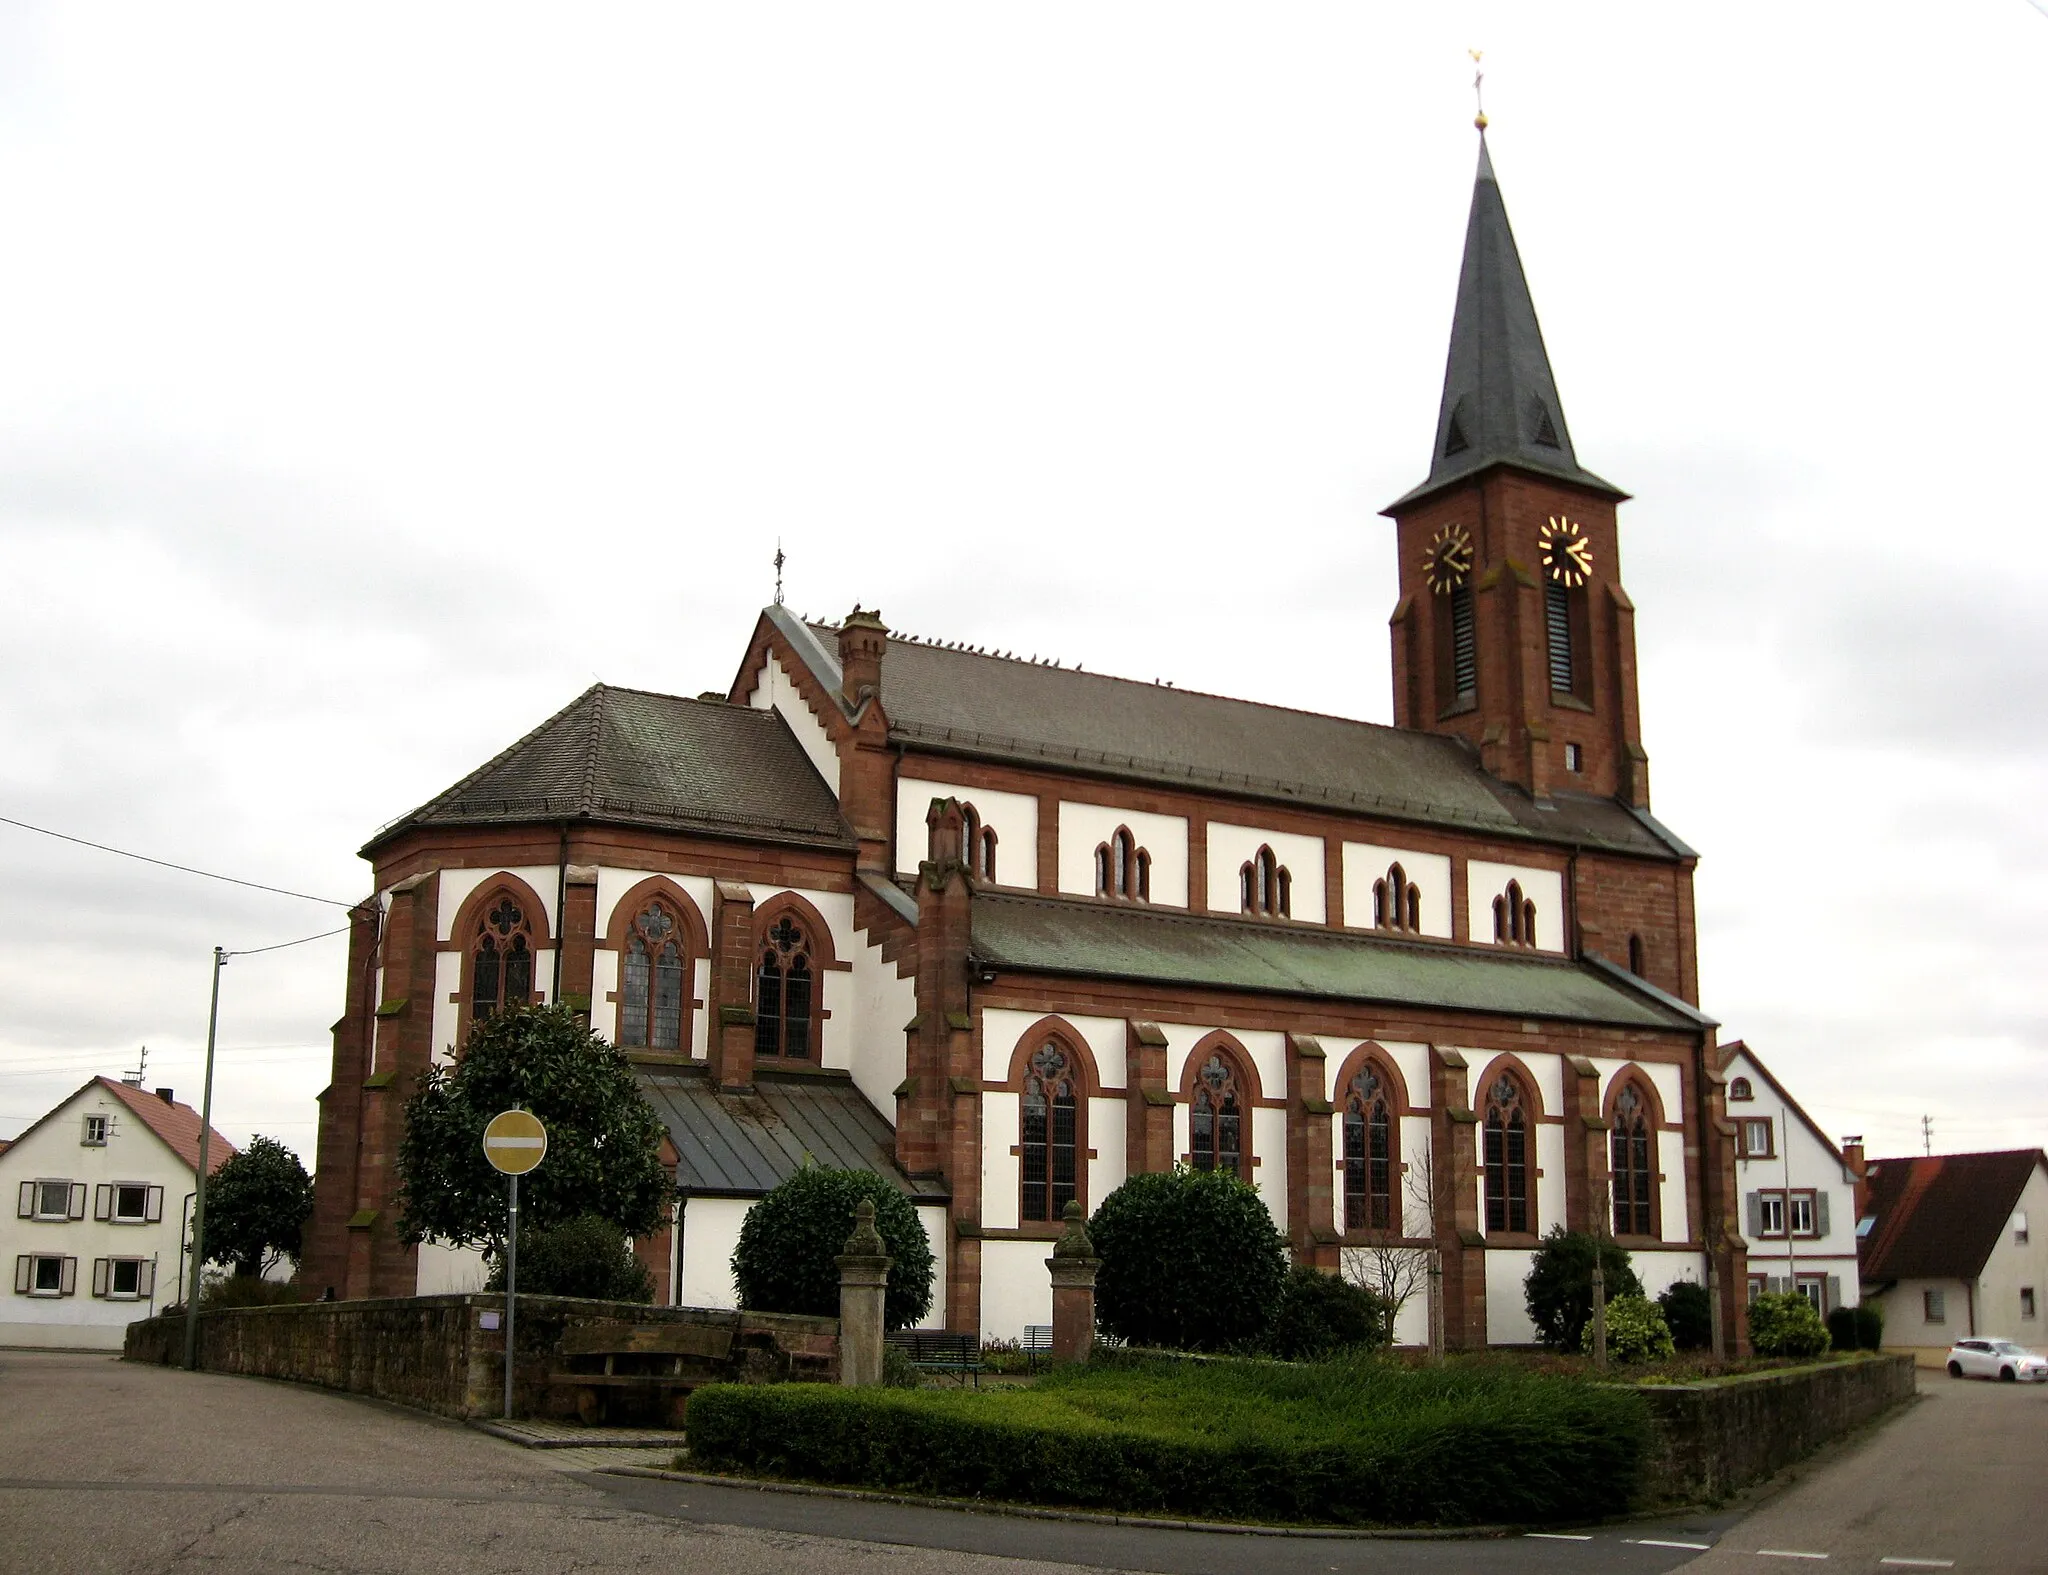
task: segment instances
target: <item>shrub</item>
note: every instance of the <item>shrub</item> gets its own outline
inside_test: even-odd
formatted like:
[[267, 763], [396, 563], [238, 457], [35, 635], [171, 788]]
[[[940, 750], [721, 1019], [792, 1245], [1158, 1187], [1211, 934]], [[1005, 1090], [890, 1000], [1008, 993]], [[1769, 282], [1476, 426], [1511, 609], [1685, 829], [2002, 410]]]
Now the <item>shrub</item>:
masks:
[[1748, 1307], [1751, 1346], [1757, 1355], [1803, 1358], [1821, 1355], [1829, 1348], [1828, 1330], [1821, 1317], [1804, 1295], [1789, 1292], [1759, 1295]]
[[1846, 1306], [1838, 1306], [1829, 1311], [1825, 1321], [1831, 1348], [1838, 1351], [1855, 1351], [1858, 1345], [1857, 1309]]
[[258, 1277], [238, 1274], [207, 1277], [200, 1288], [200, 1307], [202, 1311], [295, 1304], [307, 1299], [297, 1282], [278, 1282]]
[[1626, 1508], [1648, 1436], [1647, 1408], [1628, 1387], [1530, 1374], [1504, 1362], [1407, 1369], [1375, 1358], [1296, 1366], [1225, 1359], [1185, 1364], [1157, 1361], [1058, 1369], [1031, 1388], [899, 1391], [815, 1385], [711, 1386], [695, 1391], [690, 1405], [691, 1455], [696, 1466], [933, 1494], [1239, 1519], [1442, 1525], [1590, 1519]]
[[1378, 1294], [1311, 1267], [1301, 1266], [1290, 1271], [1283, 1282], [1274, 1318], [1265, 1342], [1272, 1354], [1287, 1360], [1320, 1360], [1339, 1350], [1377, 1350], [1390, 1343], [1390, 1308]]
[[313, 1209], [313, 1185], [296, 1153], [271, 1137], [256, 1135], [247, 1148], [222, 1163], [209, 1179], [204, 1227], [206, 1262], [232, 1265], [237, 1277], [258, 1278], [287, 1258], [300, 1256], [302, 1231]]
[[730, 1263], [742, 1308], [837, 1317], [839, 1309], [839, 1273], [836, 1261], [853, 1229], [855, 1207], [864, 1197], [875, 1205], [875, 1224], [893, 1261], [888, 1276], [884, 1310], [886, 1328], [899, 1329], [917, 1323], [930, 1309], [934, 1264], [930, 1244], [913, 1205], [896, 1186], [879, 1174], [807, 1165], [762, 1197], [746, 1214]]
[[[655, 1296], [650, 1272], [632, 1253], [625, 1233], [612, 1223], [593, 1215], [583, 1215], [554, 1227], [520, 1232], [517, 1267], [520, 1294], [584, 1297], [648, 1304]], [[485, 1284], [488, 1290], [503, 1291], [505, 1280], [503, 1257], [497, 1259]]]
[[1865, 1350], [1876, 1351], [1881, 1349], [1884, 1323], [1883, 1309], [1880, 1304], [1864, 1301], [1855, 1309], [1858, 1347]]
[[[1674, 1341], [1660, 1306], [1640, 1296], [1622, 1296], [1606, 1303], [1605, 1316], [1608, 1356], [1623, 1363], [1670, 1358], [1675, 1354]], [[1591, 1355], [1594, 1343], [1594, 1327], [1590, 1315], [1582, 1335], [1582, 1350]]]
[[1141, 1346], [1211, 1351], [1246, 1347], [1264, 1336], [1273, 1321], [1286, 1271], [1285, 1244], [1255, 1188], [1229, 1173], [1181, 1168], [1132, 1176], [1101, 1202], [1088, 1228], [1101, 1264], [1097, 1282], [1097, 1321], [1104, 1334]]
[[1657, 1301], [1677, 1349], [1682, 1351], [1705, 1350], [1712, 1344], [1712, 1315], [1711, 1298], [1705, 1287], [1694, 1281], [1682, 1280], [1673, 1283], [1658, 1295]]
[[1554, 1350], [1578, 1351], [1583, 1331], [1591, 1315], [1593, 1267], [1597, 1257], [1604, 1269], [1606, 1298], [1611, 1302], [1622, 1297], [1642, 1297], [1642, 1285], [1630, 1266], [1630, 1254], [1612, 1241], [1598, 1241], [1589, 1233], [1573, 1232], [1555, 1226], [1537, 1249], [1524, 1283], [1526, 1308], [1542, 1342]]

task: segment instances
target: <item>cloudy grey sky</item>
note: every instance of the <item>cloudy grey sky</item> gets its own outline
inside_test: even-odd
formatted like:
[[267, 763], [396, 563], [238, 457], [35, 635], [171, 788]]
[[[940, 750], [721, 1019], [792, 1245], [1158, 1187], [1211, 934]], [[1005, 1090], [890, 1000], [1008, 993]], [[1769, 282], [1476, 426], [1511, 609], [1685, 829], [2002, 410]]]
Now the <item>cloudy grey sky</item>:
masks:
[[[2040, 460], [2048, 410], [2042, 103], [2048, 20], [2029, 0], [1719, 5], [784, 4], [539, 8], [0, 4], [0, 814], [315, 895], [360, 895], [359, 844], [600, 677], [684, 693], [727, 685], [783, 541], [793, 606], [821, 616], [876, 603], [900, 629], [1384, 721], [1395, 567], [1382, 507], [1425, 473], [1475, 151], [1467, 47], [1484, 46], [1493, 149], [1582, 461], [1636, 494], [1622, 515], [1657, 811], [1697, 847], [1704, 1003], [1774, 1066], [1830, 1132], [1916, 1150], [1923, 1112], [1946, 1148], [2048, 1140], [2048, 760]], [[328, 929], [339, 910], [194, 880], [0, 828], [0, 1136], [148, 1044], [151, 1079], [196, 1097], [212, 946], [255, 947]], [[311, 1149], [343, 964], [337, 939], [228, 965], [217, 1122]]]

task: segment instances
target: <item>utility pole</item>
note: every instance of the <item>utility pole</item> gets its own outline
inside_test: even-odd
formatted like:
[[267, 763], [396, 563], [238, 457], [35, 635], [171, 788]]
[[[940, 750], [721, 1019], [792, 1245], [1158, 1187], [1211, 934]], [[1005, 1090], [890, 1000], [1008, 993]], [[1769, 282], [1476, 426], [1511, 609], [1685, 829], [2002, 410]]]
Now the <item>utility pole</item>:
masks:
[[216, 1038], [221, 973], [229, 954], [217, 945], [214, 949], [214, 961], [207, 1041], [193, 1224], [192, 1264], [191, 1284], [187, 1287], [185, 1321], [184, 1367], [196, 1371], [199, 1293], [204, 1261], [203, 1244]]

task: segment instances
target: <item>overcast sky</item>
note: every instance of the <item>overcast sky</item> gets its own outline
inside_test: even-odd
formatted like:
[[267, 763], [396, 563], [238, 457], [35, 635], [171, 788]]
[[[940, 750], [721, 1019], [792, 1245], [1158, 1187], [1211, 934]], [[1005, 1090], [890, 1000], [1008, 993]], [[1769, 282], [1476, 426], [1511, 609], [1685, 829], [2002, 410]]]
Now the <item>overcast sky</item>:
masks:
[[[2043, 478], [2048, 18], [2028, 0], [1918, 4], [906, 5], [73, 7], [0, 4], [0, 815], [344, 902], [368, 887], [358, 846], [599, 678], [685, 694], [728, 686], [783, 542], [793, 607], [835, 617], [860, 600], [903, 630], [1372, 720], [1388, 720], [1392, 528], [1376, 511], [1426, 474], [1475, 155], [1468, 46], [1484, 47], [1493, 150], [1581, 461], [1635, 495], [1621, 515], [1656, 811], [1703, 854], [1698, 886], [1703, 1005], [1762, 1054], [1833, 1137], [1862, 1131], [1877, 1151], [1986, 1147], [2048, 1141], [2048, 769]], [[251, 948], [331, 929], [341, 910], [196, 880], [0, 827], [0, 1135], [15, 1133], [90, 1075], [135, 1065], [197, 1102], [212, 947]], [[228, 964], [216, 1122], [235, 1141], [267, 1131], [312, 1156], [344, 961], [339, 937]]]

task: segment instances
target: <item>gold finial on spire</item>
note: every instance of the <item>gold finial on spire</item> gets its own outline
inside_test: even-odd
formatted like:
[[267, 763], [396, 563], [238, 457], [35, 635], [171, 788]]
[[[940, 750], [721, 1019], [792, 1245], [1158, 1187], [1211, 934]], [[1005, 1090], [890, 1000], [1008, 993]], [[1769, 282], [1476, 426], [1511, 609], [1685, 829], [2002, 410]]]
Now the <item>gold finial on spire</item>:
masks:
[[1483, 50], [1473, 49], [1468, 51], [1475, 64], [1474, 90], [1476, 111], [1474, 125], [1483, 135], [1489, 123], [1483, 108], [1483, 71], [1478, 69], [1482, 60]]

